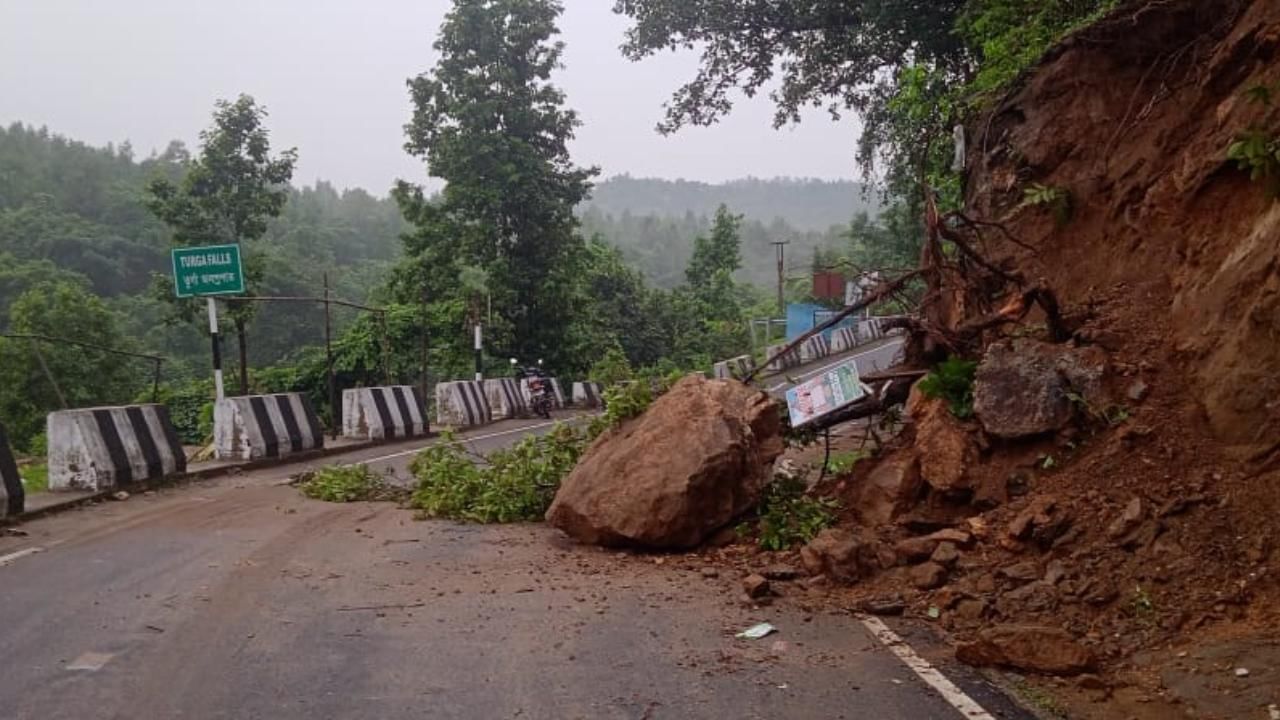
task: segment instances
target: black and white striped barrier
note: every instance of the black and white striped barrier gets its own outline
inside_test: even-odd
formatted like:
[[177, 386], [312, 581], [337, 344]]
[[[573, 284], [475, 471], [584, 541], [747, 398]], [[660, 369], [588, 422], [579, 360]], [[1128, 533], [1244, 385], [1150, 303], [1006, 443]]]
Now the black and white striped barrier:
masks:
[[0, 518], [18, 515], [25, 511], [25, 488], [3, 425], [0, 425]]
[[713, 364], [712, 375], [713, 379], [740, 379], [747, 376], [754, 368], [754, 359], [750, 356], [741, 356]]
[[[566, 398], [562, 388], [558, 380], [554, 378], [546, 379], [551, 383], [553, 394], [553, 407], [556, 409], [563, 409], [566, 404]], [[529, 379], [521, 379], [520, 384], [521, 392], [526, 402], [531, 404], [532, 398], [532, 394], [529, 388]]]
[[603, 388], [601, 384], [592, 382], [575, 382], [572, 386], [572, 399], [574, 407], [589, 408], [598, 408], [603, 407]]
[[513, 378], [485, 379], [484, 384], [484, 391], [494, 420], [524, 417], [529, 414], [529, 408], [517, 380]]
[[817, 334], [802, 343], [800, 347], [800, 355], [801, 363], [808, 363], [826, 357], [830, 354], [830, 346], [826, 337], [821, 334]]
[[129, 487], [138, 482], [158, 479], [186, 471], [186, 456], [166, 407], [159, 405], [131, 406], [57, 411], [47, 416], [48, 472], [49, 489], [55, 491], [83, 490], [102, 491]]
[[767, 361], [766, 368], [772, 371], [778, 372], [796, 367], [802, 364], [799, 351], [796, 349], [784, 354], [780, 353], [787, 345], [779, 345], [768, 348], [766, 355]]
[[391, 386], [353, 389], [343, 391], [343, 435], [348, 438], [362, 440], [386, 440], [424, 436], [427, 431], [426, 411], [416, 387], [410, 386]]
[[492, 412], [481, 383], [473, 381], [439, 383], [436, 387], [436, 402], [438, 423], [442, 425], [456, 427], [465, 427], [485, 425], [493, 421]]
[[832, 353], [842, 353], [856, 348], [859, 344], [858, 332], [856, 327], [841, 327], [834, 330], [832, 335], [831, 348]]
[[305, 451], [322, 449], [324, 445], [324, 430], [309, 400], [299, 393], [224, 398], [214, 405], [214, 434], [215, 456], [219, 459], [253, 460], [264, 458], [277, 458]]

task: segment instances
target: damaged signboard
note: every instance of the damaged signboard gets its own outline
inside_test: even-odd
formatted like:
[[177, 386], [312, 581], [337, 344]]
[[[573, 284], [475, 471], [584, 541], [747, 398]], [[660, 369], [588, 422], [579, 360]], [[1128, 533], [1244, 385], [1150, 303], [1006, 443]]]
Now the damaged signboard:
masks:
[[850, 360], [788, 390], [786, 396], [792, 427], [800, 427], [864, 398], [871, 392], [860, 380], [856, 362]]

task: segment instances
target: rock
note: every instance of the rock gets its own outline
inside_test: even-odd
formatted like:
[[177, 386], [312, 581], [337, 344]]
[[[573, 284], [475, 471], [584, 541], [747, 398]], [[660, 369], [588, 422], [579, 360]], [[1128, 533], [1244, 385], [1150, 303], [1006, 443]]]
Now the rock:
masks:
[[1131, 532], [1115, 541], [1117, 545], [1128, 550], [1135, 550], [1151, 546], [1164, 530], [1164, 526], [1158, 521], [1152, 520], [1143, 523]]
[[974, 583], [974, 591], [981, 593], [993, 593], [996, 589], [997, 585], [995, 575], [987, 573], [978, 577]]
[[702, 577], [708, 579], [714, 579], [718, 577], [719, 573], [717, 569], [709, 567], [701, 569], [701, 573]]
[[1025, 539], [1029, 536], [1035, 525], [1050, 522], [1049, 514], [1054, 508], [1057, 502], [1054, 498], [1046, 496], [1034, 499], [1026, 508], [1015, 517], [1008, 527], [1007, 534], [1013, 539]]
[[766, 395], [739, 382], [711, 380], [692, 374], [679, 382], [639, 417], [603, 434], [590, 446], [559, 489], [546, 517], [548, 523], [584, 543], [611, 546], [636, 546], [655, 549], [683, 549], [695, 547], [757, 503], [774, 460], [782, 453], [781, 423], [776, 404]]
[[900, 615], [905, 611], [906, 603], [902, 596], [898, 595], [866, 599], [859, 604], [859, 609], [867, 614], [885, 616], [895, 616]]
[[998, 575], [1015, 581], [1028, 582], [1038, 580], [1043, 576], [1039, 566], [1035, 561], [1024, 561], [1019, 563], [1000, 568], [997, 572]]
[[1145, 509], [1141, 498], [1135, 496], [1127, 503], [1122, 515], [1115, 520], [1108, 528], [1108, 535], [1111, 539], [1116, 540], [1132, 532], [1142, 521], [1145, 516]]
[[1054, 559], [1049, 562], [1044, 573], [1043, 580], [1050, 585], [1056, 585], [1067, 576], [1067, 568], [1062, 561]]
[[955, 544], [948, 542], [942, 542], [937, 547], [930, 557], [930, 561], [949, 568], [953, 566], [960, 557], [960, 553]]
[[996, 666], [1052, 675], [1075, 675], [1095, 669], [1096, 661], [1091, 652], [1063, 630], [1050, 627], [1019, 625], [1004, 625], [989, 628], [980, 633], [976, 640], [957, 646], [956, 658], [967, 664], [979, 667]]
[[1141, 402], [1146, 398], [1149, 393], [1149, 385], [1140, 379], [1130, 384], [1126, 392], [1128, 399], [1134, 402]]
[[874, 574], [880, 565], [875, 538], [864, 532], [857, 534], [841, 528], [829, 528], [822, 531], [800, 550], [802, 563], [809, 574], [815, 576], [825, 576], [837, 582], [851, 583]]
[[911, 564], [929, 559], [942, 543], [949, 543], [955, 546], [968, 546], [972, 541], [972, 537], [969, 533], [955, 529], [947, 528], [922, 537], [907, 538], [895, 544], [894, 549], [898, 564]]
[[956, 605], [955, 614], [959, 617], [971, 621], [978, 621], [984, 618], [987, 611], [987, 601], [980, 599], [963, 599]]
[[719, 548], [726, 547], [735, 543], [739, 539], [738, 534], [736, 529], [732, 527], [725, 527], [713, 534], [705, 543], [712, 548]]
[[764, 577], [758, 574], [752, 574], [743, 579], [742, 584], [744, 591], [749, 598], [756, 599], [769, 595], [771, 590], [769, 581]]
[[942, 586], [946, 581], [948, 572], [946, 567], [934, 562], [927, 562], [911, 569], [909, 577], [913, 586], [922, 590], [931, 590]]
[[112, 495], [112, 498], [117, 501], [127, 501], [130, 497], [130, 493], [126, 491], [121, 490], [116, 492]]
[[768, 566], [759, 573], [768, 580], [777, 581], [789, 581], [797, 579], [801, 574], [800, 570], [790, 565], [779, 563]]
[[1097, 347], [1078, 348], [1047, 343], [1027, 338], [992, 343], [976, 371], [974, 387], [974, 411], [986, 432], [1000, 438], [1013, 439], [1038, 435], [1059, 430], [1071, 421], [1074, 410], [1069, 394], [1078, 396], [1090, 407], [1102, 410], [1109, 406], [1103, 382], [1107, 366], [1106, 353]]
[[974, 484], [971, 505], [981, 510], [988, 510], [1006, 504], [1009, 499], [1009, 477], [990, 473], [985, 473]]
[[938, 493], [952, 493], [969, 488], [968, 469], [976, 463], [977, 451], [974, 441], [964, 427], [952, 414], [946, 401], [940, 398], [924, 398], [914, 387], [912, 391], [915, 396], [908, 403], [915, 427], [915, 439], [914, 446], [919, 458], [920, 478]]
[[880, 461], [866, 478], [859, 490], [857, 498], [857, 509], [864, 524], [874, 526], [886, 524], [910, 507], [919, 496], [922, 486], [917, 456], [911, 452], [900, 452], [891, 455]]

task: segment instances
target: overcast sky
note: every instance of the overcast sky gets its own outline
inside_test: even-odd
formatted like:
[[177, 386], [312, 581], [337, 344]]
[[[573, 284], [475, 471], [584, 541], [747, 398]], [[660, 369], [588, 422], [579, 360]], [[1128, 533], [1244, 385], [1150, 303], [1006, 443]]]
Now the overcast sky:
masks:
[[[403, 126], [410, 114], [404, 80], [430, 68], [436, 57], [431, 46], [449, 2], [443, 0], [0, 0], [0, 123], [21, 121], [94, 144], [130, 140], [139, 156], [179, 138], [194, 146], [216, 100], [247, 92], [269, 107], [274, 146], [300, 149], [299, 184], [322, 179], [383, 194], [396, 178], [424, 181], [424, 166], [403, 152]], [[816, 110], [800, 126], [776, 131], [771, 126], [772, 107], [766, 99], [741, 102], [732, 117], [714, 128], [686, 130], [671, 138], [654, 132], [664, 99], [697, 67], [692, 53], [672, 54], [632, 64], [618, 50], [627, 21], [611, 13], [612, 0], [567, 0], [561, 25], [566, 67], [556, 79], [585, 123], [572, 147], [578, 163], [601, 165], [605, 175], [624, 174], [716, 182], [750, 175], [843, 178], [856, 176], [853, 157], [856, 127], [850, 119], [837, 124]]]

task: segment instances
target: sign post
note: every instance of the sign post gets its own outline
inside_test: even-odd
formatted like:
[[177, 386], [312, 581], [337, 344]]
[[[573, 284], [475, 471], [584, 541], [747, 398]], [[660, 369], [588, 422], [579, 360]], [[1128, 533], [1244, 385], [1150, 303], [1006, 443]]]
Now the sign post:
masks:
[[851, 360], [788, 390], [786, 396], [792, 427], [801, 427], [866, 397], [871, 392], [860, 380], [856, 361]]
[[176, 296], [180, 298], [206, 297], [211, 339], [216, 398], [220, 400], [225, 398], [216, 303], [214, 297], [220, 295], [238, 295], [246, 292], [239, 244], [213, 246], [178, 248], [172, 249], [172, 262]]

